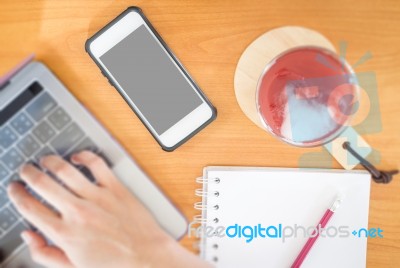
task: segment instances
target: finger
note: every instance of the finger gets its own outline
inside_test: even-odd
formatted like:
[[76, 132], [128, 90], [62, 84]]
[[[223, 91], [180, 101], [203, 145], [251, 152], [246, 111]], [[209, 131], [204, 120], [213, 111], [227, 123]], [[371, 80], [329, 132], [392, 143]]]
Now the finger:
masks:
[[12, 182], [8, 187], [8, 194], [11, 200], [14, 204], [19, 213], [29, 222], [39, 229], [44, 232], [49, 233], [49, 236], [54, 236], [53, 233], [57, 230], [59, 225], [61, 221], [58, 215], [53, 211], [45, 206], [36, 199], [26, 190], [24, 186], [16, 182]]
[[62, 213], [68, 211], [68, 209], [71, 205], [76, 203], [77, 199], [71, 192], [64, 188], [50, 177], [46, 174], [30, 164], [27, 164], [22, 167], [20, 172], [20, 176], [22, 180], [26, 182], [30, 187], [50, 204]]
[[60, 157], [55, 155], [51, 155], [42, 158], [40, 162], [41, 166], [42, 166], [48, 170], [64, 183], [67, 187], [77, 195], [84, 198], [89, 199], [96, 195], [97, 187], [84, 177], [84, 175], [73, 166], [66, 161]]
[[47, 267], [66, 268], [72, 268], [73, 266], [63, 251], [58, 248], [54, 246], [49, 246], [43, 236], [40, 235], [32, 231], [25, 231], [20, 235], [28, 246], [31, 254], [32, 259], [36, 262]]
[[87, 167], [96, 179], [97, 183], [101, 186], [103, 186], [110, 189], [123, 188], [122, 184], [120, 183], [111, 170], [107, 165], [103, 158], [94, 153], [86, 150], [79, 153], [72, 155], [71, 160], [74, 164], [81, 165]]

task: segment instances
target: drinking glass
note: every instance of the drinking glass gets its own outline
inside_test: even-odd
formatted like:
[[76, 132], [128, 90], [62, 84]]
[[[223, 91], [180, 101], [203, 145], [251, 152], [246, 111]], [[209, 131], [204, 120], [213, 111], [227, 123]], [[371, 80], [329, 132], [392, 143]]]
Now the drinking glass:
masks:
[[307, 46], [294, 48], [286, 51], [274, 58], [265, 68], [258, 81], [256, 93], [256, 104], [259, 118], [265, 129], [281, 140], [293, 145], [303, 147], [311, 147], [323, 145], [335, 139], [349, 125], [352, 115], [357, 111], [359, 90], [356, 77], [351, 67], [335, 53], [320, 47]]

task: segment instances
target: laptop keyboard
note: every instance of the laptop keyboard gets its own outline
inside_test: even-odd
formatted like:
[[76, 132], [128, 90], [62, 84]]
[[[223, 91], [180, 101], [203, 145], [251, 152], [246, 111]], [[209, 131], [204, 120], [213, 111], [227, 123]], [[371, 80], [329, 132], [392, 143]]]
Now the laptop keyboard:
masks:
[[[20, 246], [23, 242], [20, 236], [21, 231], [31, 227], [18, 213], [8, 198], [6, 190], [9, 183], [13, 181], [19, 181], [18, 168], [23, 164], [27, 162], [32, 162], [37, 163], [40, 158], [46, 155], [55, 153], [64, 157], [68, 160], [71, 154], [85, 149], [90, 150], [95, 152], [99, 152], [98, 147], [73, 120], [69, 114], [51, 97], [49, 93], [43, 90], [16, 113], [0, 127], [0, 254], [2, 258], [0, 261], [5, 259], [16, 249]], [[80, 170], [87, 176], [89, 180], [94, 181], [94, 179], [86, 168], [80, 167]], [[46, 204], [44, 200], [30, 189], [28, 189], [37, 199]]]

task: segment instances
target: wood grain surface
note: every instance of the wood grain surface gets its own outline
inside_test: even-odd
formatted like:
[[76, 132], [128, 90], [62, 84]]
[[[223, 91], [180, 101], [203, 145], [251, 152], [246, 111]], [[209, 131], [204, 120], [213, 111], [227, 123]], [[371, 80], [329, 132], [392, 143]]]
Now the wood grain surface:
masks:
[[[22, 0], [2, 0], [0, 4], [0, 73], [4, 73], [31, 52], [35, 52], [38, 59], [46, 63], [74, 94], [123, 145], [157, 184], [190, 219], [196, 214], [192, 204], [197, 200], [194, 195], [196, 185], [194, 179], [202, 174], [202, 168], [207, 165], [238, 165], [288, 167], [298, 167], [304, 153], [314, 153], [314, 161], [309, 161], [310, 166], [340, 167], [321, 148], [305, 149], [291, 147], [277, 140], [253, 124], [241, 111], [236, 101], [233, 86], [234, 72], [241, 53], [256, 38], [270, 29], [287, 25], [299, 25], [319, 31], [336, 46], [340, 40], [348, 41], [347, 60], [353, 64], [367, 51], [372, 52], [373, 58], [356, 68], [356, 72], [373, 71], [376, 75], [380, 108], [382, 127], [381, 131], [363, 136], [382, 158], [378, 166], [383, 169], [399, 168], [400, 158], [400, 90], [400, 1], [357, 0], [353, 1], [331, 0], [229, 1], [120, 1], [50, 0], [46, 1]], [[85, 40], [130, 5], [140, 6], [149, 19], [217, 108], [218, 119], [174, 153], [163, 152], [116, 91], [111, 87], [84, 50]], [[372, 184], [369, 221], [370, 227], [379, 227], [384, 230], [384, 238], [368, 239], [368, 267], [398, 267], [400, 263], [400, 175], [389, 185]], [[181, 243], [189, 249], [193, 240], [184, 238]]]

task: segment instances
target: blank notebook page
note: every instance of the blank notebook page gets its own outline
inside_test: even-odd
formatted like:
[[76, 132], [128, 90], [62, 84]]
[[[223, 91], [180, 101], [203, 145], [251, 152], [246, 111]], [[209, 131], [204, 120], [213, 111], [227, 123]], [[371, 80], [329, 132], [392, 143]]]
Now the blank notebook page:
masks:
[[[220, 226], [228, 227], [237, 224], [241, 226], [256, 226], [260, 223], [263, 228], [274, 225], [277, 229], [280, 223], [283, 229], [286, 226], [293, 226], [315, 227], [339, 194], [344, 194], [344, 198], [342, 203], [330, 220], [326, 228], [333, 226], [337, 228], [343, 225], [341, 234], [345, 236], [344, 229], [348, 230], [348, 237], [319, 237], [304, 262], [302, 267], [349, 267], [354, 268], [366, 266], [366, 257], [367, 241], [365, 234], [360, 237], [351, 233], [362, 228], [368, 228], [368, 220], [370, 185], [370, 173], [359, 171], [259, 168], [209, 167], [204, 169], [203, 177], [206, 181], [203, 186], [203, 208], [202, 217], [207, 226], [215, 227]], [[212, 263], [217, 267], [229, 268], [240, 267], [290, 267], [307, 240], [302, 231], [298, 231], [298, 237], [287, 237], [283, 243], [282, 238], [258, 237], [247, 243], [245, 237], [227, 237], [207, 236], [203, 235], [200, 242], [201, 256]], [[330, 228], [328, 235], [334, 235], [334, 229]], [[219, 184], [214, 180], [219, 178]], [[271, 228], [270, 234], [275, 234]], [[234, 233], [232, 228], [230, 234]]]

